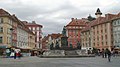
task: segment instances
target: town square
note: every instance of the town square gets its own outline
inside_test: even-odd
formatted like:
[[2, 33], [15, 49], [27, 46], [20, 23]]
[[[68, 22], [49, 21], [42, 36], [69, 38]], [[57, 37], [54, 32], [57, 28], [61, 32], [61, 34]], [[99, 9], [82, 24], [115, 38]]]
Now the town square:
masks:
[[0, 67], [118, 67], [120, 66], [119, 61], [120, 61], [120, 57], [116, 57], [112, 58], [112, 61], [110, 62], [107, 61], [107, 59], [104, 59], [100, 57], [85, 58], [45, 58], [31, 57], [26, 57], [22, 58], [20, 60], [18, 59], [15, 60], [10, 58], [11, 59], [8, 59], [4, 58], [6, 59], [2, 58], [2, 60], [0, 57]]
[[88, 1], [90, 0], [0, 0], [0, 67], [54, 67], [119, 67], [120, 65], [120, 14], [120, 10], [119, 5], [120, 7], [120, 1], [118, 0], [111, 0], [113, 1], [105, 0], [99, 0], [101, 1], [94, 0]]

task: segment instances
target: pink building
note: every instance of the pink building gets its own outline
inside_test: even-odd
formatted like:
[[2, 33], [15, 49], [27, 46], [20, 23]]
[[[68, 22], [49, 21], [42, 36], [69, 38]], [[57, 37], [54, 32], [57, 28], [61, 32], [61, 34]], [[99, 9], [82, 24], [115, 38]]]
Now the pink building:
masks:
[[83, 19], [79, 19], [75, 18], [77, 19], [72, 18], [72, 21], [67, 25], [66, 26], [67, 33], [68, 39], [68, 47], [71, 43], [72, 44], [74, 49], [75, 48], [77, 47], [77, 43], [80, 42], [81, 42], [81, 31], [84, 27], [85, 29], [86, 23], [87, 21], [88, 23], [88, 20], [84, 18]]

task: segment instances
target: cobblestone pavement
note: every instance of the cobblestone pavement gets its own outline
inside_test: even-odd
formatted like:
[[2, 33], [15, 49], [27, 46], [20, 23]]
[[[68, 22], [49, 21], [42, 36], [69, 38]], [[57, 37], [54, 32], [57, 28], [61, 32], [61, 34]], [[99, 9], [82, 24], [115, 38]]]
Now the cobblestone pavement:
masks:
[[108, 62], [106, 58], [96, 57], [92, 57], [88, 58], [90, 57], [86, 58], [45, 58], [31, 57], [24, 57], [20, 59], [6, 58], [0, 58], [0, 67], [120, 67], [120, 57], [112, 57], [112, 58], [111, 62]]

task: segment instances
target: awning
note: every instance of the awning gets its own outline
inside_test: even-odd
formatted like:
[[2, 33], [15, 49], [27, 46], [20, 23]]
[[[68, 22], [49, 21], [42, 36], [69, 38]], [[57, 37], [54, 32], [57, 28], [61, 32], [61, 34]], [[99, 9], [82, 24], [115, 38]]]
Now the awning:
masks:
[[7, 48], [7, 46], [0, 46], [0, 48]]

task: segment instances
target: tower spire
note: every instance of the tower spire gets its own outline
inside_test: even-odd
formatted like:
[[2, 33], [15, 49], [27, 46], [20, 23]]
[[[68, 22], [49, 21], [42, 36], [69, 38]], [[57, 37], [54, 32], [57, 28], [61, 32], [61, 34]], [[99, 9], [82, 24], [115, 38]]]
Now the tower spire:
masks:
[[95, 14], [98, 19], [99, 16], [100, 18], [102, 14], [99, 8], [98, 8]]

